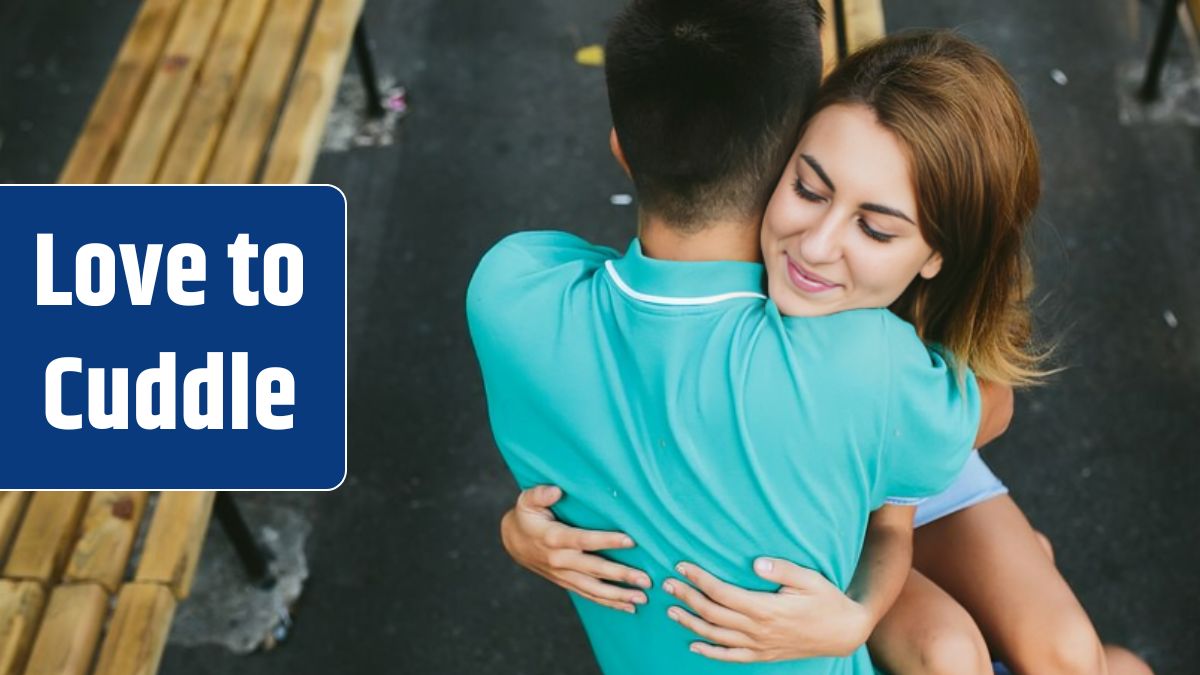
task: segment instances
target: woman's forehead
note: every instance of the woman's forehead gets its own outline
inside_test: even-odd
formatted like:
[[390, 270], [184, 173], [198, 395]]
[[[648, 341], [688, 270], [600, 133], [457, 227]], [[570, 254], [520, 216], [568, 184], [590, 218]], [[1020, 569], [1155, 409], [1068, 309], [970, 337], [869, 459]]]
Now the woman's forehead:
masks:
[[801, 139], [794, 157], [798, 170], [812, 174], [833, 184], [831, 189], [841, 192], [869, 192], [872, 199], [886, 199], [903, 204], [892, 204], [898, 208], [915, 204], [908, 156], [896, 135], [879, 123], [873, 111], [864, 105], [839, 104], [821, 110], [810, 120]]

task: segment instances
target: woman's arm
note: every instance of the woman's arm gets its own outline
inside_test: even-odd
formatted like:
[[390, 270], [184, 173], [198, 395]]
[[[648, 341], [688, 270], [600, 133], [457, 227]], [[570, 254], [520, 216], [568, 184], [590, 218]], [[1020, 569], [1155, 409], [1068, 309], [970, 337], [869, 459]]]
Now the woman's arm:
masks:
[[779, 661], [822, 656], [846, 656], [861, 646], [897, 598], [911, 568], [914, 506], [887, 505], [871, 515], [859, 564], [845, 594], [819, 573], [782, 560], [761, 558], [754, 563], [757, 575], [782, 586], [777, 592], [751, 592], [721, 581], [692, 564], [681, 564], [677, 570], [696, 587], [668, 579], [663, 588], [687, 605], [695, 615], [675, 606], [668, 611], [669, 616], [708, 641], [692, 643], [691, 650], [712, 659], [735, 662]]
[[591, 552], [608, 549], [630, 548], [635, 544], [625, 533], [583, 530], [559, 523], [550, 509], [562, 496], [561, 490], [553, 486], [539, 486], [522, 491], [514, 508], [505, 513], [501, 521], [501, 539], [506, 550], [517, 563], [563, 588], [602, 605], [632, 613], [636, 604], [646, 604], [645, 593], [609, 582], [617, 582], [648, 589], [652, 581], [643, 572], [608, 560]]
[[861, 636], [864, 643], [875, 627], [896, 601], [907, 579], [912, 563], [915, 506], [886, 505], [871, 514], [860, 559], [846, 595], [858, 603], [868, 612], [867, 633]]
[[1001, 384], [981, 379], [977, 379], [981, 401], [981, 409], [980, 424], [974, 447], [979, 448], [996, 439], [1006, 431], [1012, 419], [1014, 410], [1014, 391], [1010, 385]]
[[[732, 661], [768, 661], [849, 654], [860, 646], [893, 603], [910, 568], [913, 506], [888, 505], [871, 514], [862, 555], [846, 594], [818, 573], [783, 560], [760, 558], [754, 568], [761, 578], [781, 585], [777, 592], [753, 592], [722, 582], [695, 565], [681, 564], [680, 573], [697, 587], [671, 579], [663, 587], [698, 614], [693, 615], [676, 607], [669, 611], [673, 618], [712, 643], [696, 642], [692, 649], [713, 659]], [[583, 530], [560, 524], [548, 509], [562, 497], [560, 489], [544, 485], [522, 492], [515, 507], [505, 514], [501, 526], [503, 545], [516, 562], [558, 585], [605, 606], [631, 612], [646, 601], [645, 594], [609, 582], [616, 582], [648, 588], [650, 580], [644, 573], [587, 552], [632, 546], [632, 542], [622, 533]]]

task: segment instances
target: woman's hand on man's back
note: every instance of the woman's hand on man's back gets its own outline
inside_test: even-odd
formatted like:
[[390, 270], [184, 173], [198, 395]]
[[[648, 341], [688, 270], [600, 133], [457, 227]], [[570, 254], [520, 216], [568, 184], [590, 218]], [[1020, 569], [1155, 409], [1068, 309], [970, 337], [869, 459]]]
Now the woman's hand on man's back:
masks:
[[501, 522], [501, 539], [506, 550], [517, 563], [567, 590], [605, 606], [632, 613], [636, 604], [645, 604], [647, 600], [645, 593], [618, 584], [648, 588], [651, 583], [646, 573], [606, 559], [593, 553], [600, 550], [630, 548], [635, 544], [625, 533], [587, 530], [567, 526], [558, 521], [549, 509], [562, 498], [562, 490], [553, 486], [538, 486], [521, 492], [514, 508], [506, 512]]
[[691, 613], [680, 607], [668, 609], [669, 616], [705, 640], [692, 643], [692, 651], [716, 660], [745, 663], [788, 660], [826, 656], [847, 656], [864, 644], [874, 625], [869, 611], [849, 597], [818, 572], [779, 559], [759, 558], [755, 563], [755, 572], [764, 579], [781, 585], [780, 590], [772, 592], [751, 591], [722, 581], [693, 564], [681, 563], [676, 569], [691, 585], [672, 578], [664, 583], [664, 589], [687, 606]]

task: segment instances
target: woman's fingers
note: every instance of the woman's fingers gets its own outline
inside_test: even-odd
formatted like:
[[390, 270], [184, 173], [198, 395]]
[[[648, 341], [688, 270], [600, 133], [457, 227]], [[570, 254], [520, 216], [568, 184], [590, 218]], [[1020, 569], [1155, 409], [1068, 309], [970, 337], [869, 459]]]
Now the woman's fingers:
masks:
[[688, 563], [681, 563], [676, 566], [676, 570], [691, 582], [706, 596], [716, 603], [742, 615], [753, 617], [759, 615], [761, 594], [754, 593], [722, 581], [695, 565]]
[[576, 593], [586, 599], [597, 604], [619, 611], [630, 613], [635, 613], [636, 610], [633, 604], [628, 603], [612, 601], [585, 593]]
[[738, 630], [747, 631], [753, 627], [752, 623], [746, 616], [713, 602], [704, 594], [686, 584], [674, 579], [670, 579], [663, 583], [663, 590], [687, 605], [701, 617], [708, 622], [718, 626]]
[[526, 509], [537, 510], [549, 508], [559, 501], [563, 495], [561, 489], [556, 486], [548, 485], [541, 485], [524, 490], [519, 494], [517, 502], [517, 507]]
[[802, 592], [832, 587], [832, 583], [819, 573], [811, 569], [802, 567], [786, 560], [765, 557], [755, 560], [754, 569], [757, 575], [765, 580], [779, 584], [785, 588], [780, 590], [791, 590], [797, 592]]
[[546, 545], [555, 548], [582, 551], [594, 551], [610, 549], [621, 549], [633, 547], [634, 543], [629, 536], [621, 532], [600, 531], [575, 528], [556, 522], [556, 526], [549, 529], [545, 535]]
[[560, 584], [590, 599], [599, 598], [604, 600], [632, 605], [639, 604], [645, 604], [647, 600], [646, 595], [640, 591], [629, 589], [603, 582], [585, 574], [570, 570], [562, 570], [557, 573], [560, 580]]
[[749, 663], [766, 660], [759, 657], [757, 652], [746, 648], [731, 648], [700, 642], [693, 642], [690, 647], [692, 651], [708, 658], [721, 661], [740, 663]]
[[577, 554], [570, 567], [576, 571], [582, 572], [596, 578], [615, 582], [624, 583], [646, 589], [650, 588], [651, 580], [646, 574], [636, 569], [610, 561], [599, 556], [587, 554]]
[[712, 642], [729, 647], [748, 647], [753, 644], [750, 638], [738, 631], [713, 625], [679, 607], [672, 607], [667, 610], [669, 617], [703, 638]]

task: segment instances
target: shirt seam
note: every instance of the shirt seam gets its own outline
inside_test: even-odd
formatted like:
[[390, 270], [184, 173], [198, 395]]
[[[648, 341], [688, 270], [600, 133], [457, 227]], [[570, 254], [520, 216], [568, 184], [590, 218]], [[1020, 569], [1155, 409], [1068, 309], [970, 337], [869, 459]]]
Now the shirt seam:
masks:
[[882, 434], [880, 450], [881, 468], [886, 474], [890, 473], [891, 450], [889, 442], [891, 437], [890, 424], [894, 394], [895, 373], [893, 348], [888, 323], [884, 315], [880, 314], [886, 348], [888, 362], [887, 367], [887, 398], [885, 403]]

